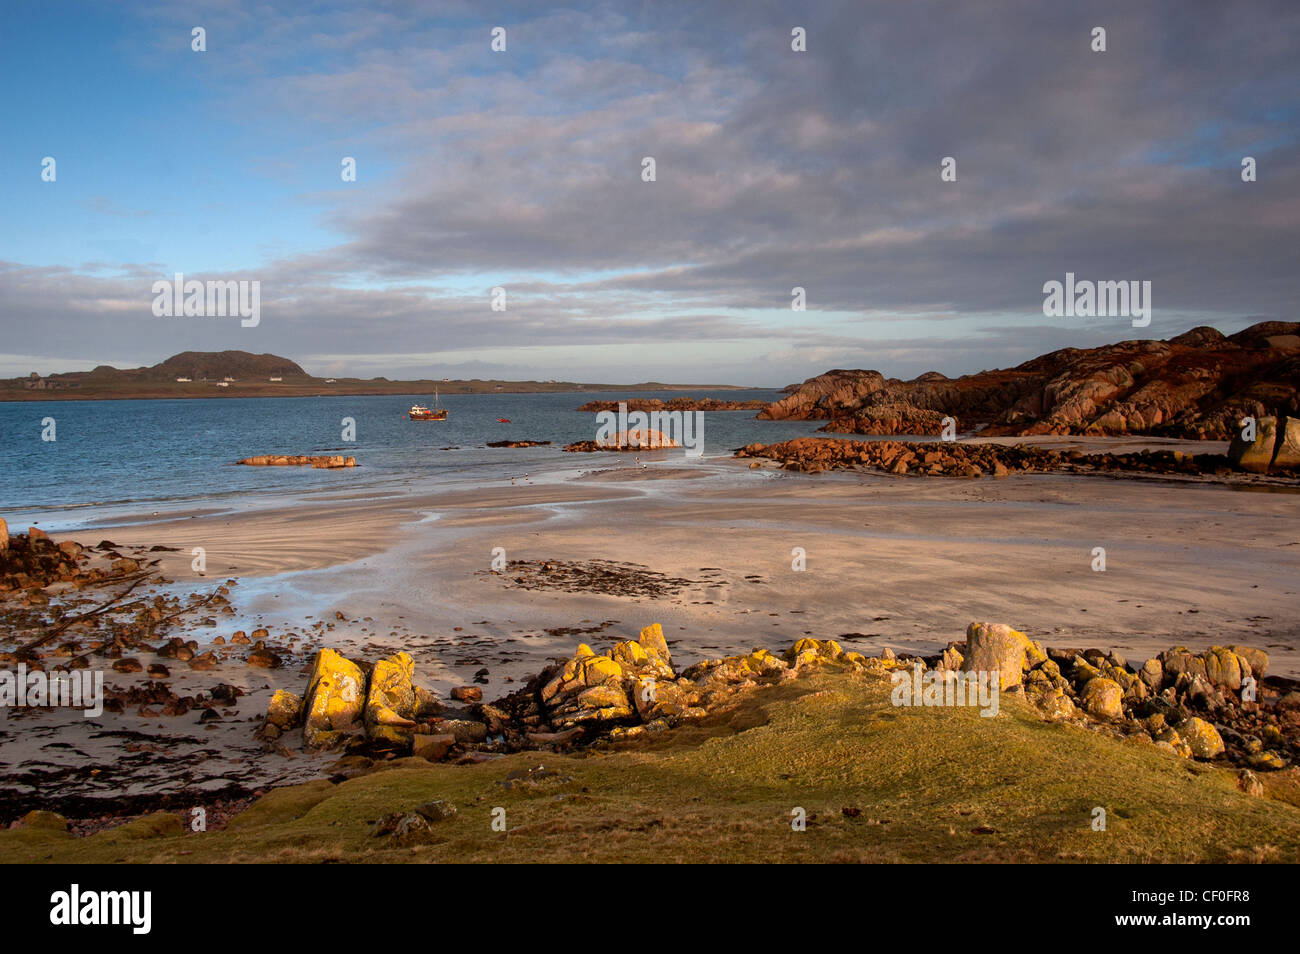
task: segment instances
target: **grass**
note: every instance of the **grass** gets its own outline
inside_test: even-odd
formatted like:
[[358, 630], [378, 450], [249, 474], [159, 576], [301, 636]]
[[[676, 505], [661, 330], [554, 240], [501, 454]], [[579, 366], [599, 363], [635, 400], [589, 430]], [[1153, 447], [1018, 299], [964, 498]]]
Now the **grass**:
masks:
[[[0, 832], [0, 859], [27, 862], [677, 862], [1166, 862], [1297, 861], [1300, 856], [1300, 809], [1295, 792], [1266, 777], [1271, 797], [1250, 797], [1236, 789], [1233, 769], [1187, 761], [1153, 747], [1074, 727], [1043, 723], [1019, 696], [1003, 695], [1000, 716], [985, 720], [974, 709], [898, 708], [890, 706], [888, 680], [866, 675], [823, 673], [746, 695], [735, 710], [661, 736], [652, 743], [568, 756], [526, 752], [479, 765], [456, 766], [401, 759], [390, 768], [335, 785], [322, 781], [271, 791], [220, 832], [189, 833], [174, 818], [154, 816], [86, 838], [33, 829]], [[454, 802], [459, 814], [434, 826], [436, 842], [402, 849], [369, 834], [374, 821], [386, 813], [414, 808], [433, 798]], [[539, 765], [566, 777], [505, 789], [507, 773]], [[1106, 808], [1106, 831], [1094, 831], [1090, 825], [1095, 806]], [[492, 809], [505, 808], [507, 832], [492, 830]], [[807, 831], [792, 830], [792, 809], [807, 811]]]

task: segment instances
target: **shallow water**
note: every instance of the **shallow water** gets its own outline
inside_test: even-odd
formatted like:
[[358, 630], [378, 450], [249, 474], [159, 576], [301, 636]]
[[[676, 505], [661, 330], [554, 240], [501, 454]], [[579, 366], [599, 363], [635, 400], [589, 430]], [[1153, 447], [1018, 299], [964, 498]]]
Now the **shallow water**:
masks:
[[[255, 499], [270, 494], [277, 502], [327, 490], [362, 495], [421, 492], [436, 486], [610, 466], [617, 458], [631, 464], [634, 454], [565, 454], [564, 444], [596, 437], [596, 415], [575, 410], [586, 401], [678, 396], [776, 400], [780, 391], [758, 391], [448, 395], [439, 400], [450, 412], [448, 421], [409, 422], [403, 416], [412, 403], [433, 403], [430, 395], [0, 403], [0, 511], [14, 528], [38, 520], [50, 530], [68, 530], [104, 516], [257, 505]], [[706, 413], [703, 436], [705, 457], [729, 456], [732, 449], [754, 441], [778, 441], [813, 433], [820, 423], [757, 421], [754, 411]], [[234, 467], [239, 458], [266, 453], [353, 455], [358, 468], [330, 471], [301, 467]], [[486, 442], [504, 440], [551, 440], [550, 447], [493, 449]], [[355, 441], [343, 441], [344, 418], [355, 420]], [[46, 418], [54, 418], [55, 441], [41, 440]], [[668, 450], [639, 456], [666, 461], [684, 451]]]

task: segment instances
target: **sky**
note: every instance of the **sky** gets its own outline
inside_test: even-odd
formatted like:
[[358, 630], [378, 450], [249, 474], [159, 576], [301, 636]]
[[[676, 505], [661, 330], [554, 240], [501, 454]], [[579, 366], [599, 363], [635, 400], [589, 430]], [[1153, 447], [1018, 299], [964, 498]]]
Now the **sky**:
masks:
[[[833, 368], [870, 368], [898, 378], [1012, 366], [1046, 351], [1141, 337], [1168, 338], [1201, 324], [1230, 333], [1260, 320], [1296, 320], [1300, 288], [1300, 4], [1290, 0], [844, 2], [356, 3], [211, 0], [188, 3], [9, 1], [0, 17], [0, 376], [147, 365], [181, 351], [235, 349], [288, 356], [316, 375], [642, 381], [782, 387]], [[1152, 323], [1138, 329], [1126, 317], [1045, 317], [1043, 284], [1070, 273], [1092, 281], [1151, 281]], [[185, 279], [259, 282], [260, 319], [155, 316], [154, 282]], [[1242, 158], [1255, 159], [1256, 181], [1242, 181]], [[794, 287], [804, 288], [806, 310], [791, 309]], [[940, 176], [945, 157], [955, 160], [955, 182]], [[493, 310], [493, 288], [505, 289], [504, 310]], [[492, 49], [495, 27], [504, 28], [505, 50]], [[355, 182], [341, 175], [347, 157], [355, 160]]]

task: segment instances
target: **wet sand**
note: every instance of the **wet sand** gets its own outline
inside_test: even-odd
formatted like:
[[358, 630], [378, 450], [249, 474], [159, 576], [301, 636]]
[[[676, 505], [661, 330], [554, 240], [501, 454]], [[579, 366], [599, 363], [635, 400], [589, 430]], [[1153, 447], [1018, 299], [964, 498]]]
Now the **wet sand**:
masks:
[[[1240, 492], [1217, 484], [1034, 474], [974, 481], [848, 473], [802, 475], [731, 461], [657, 461], [643, 469], [624, 459], [582, 474], [413, 496], [317, 498], [300, 505], [95, 528], [61, 537], [180, 548], [160, 555], [176, 592], [202, 593], [231, 577], [234, 612], [183, 634], [207, 647], [215, 636], [265, 626], [287, 665], [277, 670], [250, 669], [237, 647], [210, 673], [172, 664], [171, 689], [182, 695], [227, 682], [247, 692], [218, 722], [198, 725], [194, 713], [172, 719], [106, 714], [92, 724], [63, 712], [37, 712], [9, 718], [0, 758], [7, 766], [110, 764], [123, 758], [125, 744], [154, 745], [174, 763], [143, 761], [137, 774], [115, 780], [116, 791], [266, 786], [320, 775], [337, 757], [269, 752], [251, 737], [273, 688], [302, 689], [308, 659], [323, 644], [366, 659], [404, 648], [415, 658], [417, 681], [441, 693], [479, 677], [487, 700], [509, 693], [550, 659], [568, 656], [580, 640], [599, 648], [660, 621], [679, 664], [762, 646], [780, 650], [802, 636], [831, 637], [856, 650], [933, 653], [963, 634], [973, 619], [1009, 623], [1050, 646], [1117, 649], [1136, 662], [1174, 645], [1251, 644], [1269, 651], [1272, 673], [1300, 677], [1300, 497], [1293, 493]], [[643, 596], [521, 587], [512, 572], [491, 573], [494, 554], [510, 561], [615, 561], [689, 581], [674, 592]], [[190, 568], [196, 545], [206, 549], [206, 576]], [[109, 672], [105, 682], [124, 687], [147, 679]], [[1106, 548], [1106, 572], [1092, 570], [1094, 547]], [[795, 547], [806, 553], [806, 570], [792, 569]]]

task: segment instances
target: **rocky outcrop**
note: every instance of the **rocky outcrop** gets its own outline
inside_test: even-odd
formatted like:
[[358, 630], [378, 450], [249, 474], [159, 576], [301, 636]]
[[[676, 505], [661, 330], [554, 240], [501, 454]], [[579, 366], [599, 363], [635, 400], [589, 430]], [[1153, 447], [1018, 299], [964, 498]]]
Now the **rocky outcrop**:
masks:
[[523, 448], [539, 446], [549, 446], [552, 441], [522, 440], [504, 440], [487, 442], [487, 447], [492, 448]]
[[584, 440], [567, 445], [562, 449], [567, 452], [581, 452], [653, 450], [680, 447], [681, 445], [660, 431], [647, 428], [634, 428], [616, 433], [606, 440]]
[[963, 431], [981, 428], [988, 435], [1080, 434], [1107, 435], [1149, 434], [1194, 439], [1230, 440], [1245, 416], [1263, 417], [1273, 411], [1300, 416], [1300, 322], [1265, 322], [1228, 337], [1206, 326], [1167, 341], [1133, 340], [1092, 349], [1063, 349], [1034, 359], [1012, 369], [986, 371], [952, 380], [932, 372], [910, 381], [887, 379], [875, 370], [834, 370], [810, 379], [759, 414], [762, 419], [823, 419], [834, 422], [825, 429], [842, 433], [893, 434], [932, 434], [933, 415], [954, 417]]
[[7, 522], [2, 518], [0, 518], [0, 552], [7, 550], [9, 546], [9, 536]]
[[259, 466], [309, 466], [319, 469], [333, 469], [357, 466], [355, 457], [338, 455], [261, 455], [237, 460], [238, 465]]
[[768, 408], [769, 402], [758, 400], [733, 401], [710, 398], [692, 398], [683, 396], [664, 401], [660, 399], [631, 399], [623, 402], [608, 400], [591, 401], [578, 408], [579, 412], [595, 412], [618, 411], [620, 403], [625, 404], [628, 411], [648, 413], [659, 411], [704, 411], [709, 412], [722, 411], [757, 410]]
[[1026, 445], [1016, 446], [991, 443], [867, 441], [806, 437], [775, 444], [750, 444], [733, 452], [736, 458], [763, 458], [779, 461], [783, 469], [813, 473], [839, 469], [868, 468], [893, 474], [975, 478], [984, 476], [1003, 477], [1014, 472], [1057, 472], [1090, 473], [1119, 471], [1194, 476], [1209, 474], [1229, 476], [1228, 459], [1221, 455], [1192, 455], [1175, 451], [1143, 452], [1135, 454], [1091, 454], [1052, 451]]

